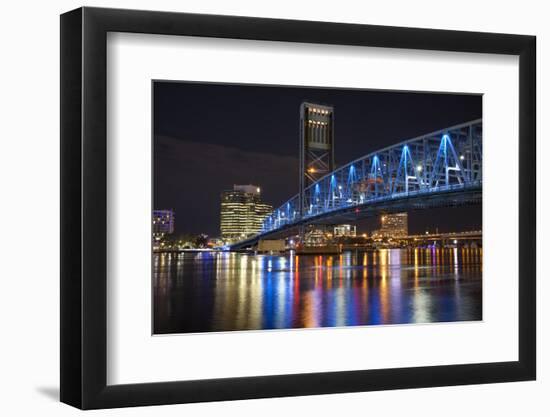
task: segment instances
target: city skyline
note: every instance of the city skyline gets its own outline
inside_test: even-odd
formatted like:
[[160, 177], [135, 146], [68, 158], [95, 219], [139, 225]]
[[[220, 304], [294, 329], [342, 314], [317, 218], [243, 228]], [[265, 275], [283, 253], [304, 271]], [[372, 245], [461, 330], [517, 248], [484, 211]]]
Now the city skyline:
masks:
[[483, 234], [482, 230], [483, 130], [481, 96], [272, 86], [154, 82], [154, 208], [172, 210], [155, 212], [153, 221], [158, 230], [175, 230], [153, 239], [154, 334], [162, 334], [469, 321], [483, 320]]
[[[154, 177], [154, 209], [172, 207], [177, 214], [176, 233], [205, 233], [211, 236], [220, 236], [219, 194], [234, 184], [256, 184], [261, 187], [265, 202], [276, 207], [298, 191], [299, 108], [302, 101], [311, 100], [333, 104], [335, 111], [335, 158], [337, 167], [353, 159], [353, 155], [365, 153], [442, 127], [481, 117], [481, 96], [438, 94], [300, 88], [155, 82]], [[443, 208], [409, 212], [409, 227], [413, 233], [436, 228], [446, 231], [481, 228], [481, 210], [477, 207]], [[374, 230], [377, 226], [377, 218], [356, 221], [358, 230]], [[173, 113], [195, 97], [198, 105], [174, 118]], [[194, 112], [203, 111], [208, 108], [207, 120], [199, 119]], [[396, 118], [400, 123], [389, 123]], [[368, 137], [363, 141], [356, 138]]]

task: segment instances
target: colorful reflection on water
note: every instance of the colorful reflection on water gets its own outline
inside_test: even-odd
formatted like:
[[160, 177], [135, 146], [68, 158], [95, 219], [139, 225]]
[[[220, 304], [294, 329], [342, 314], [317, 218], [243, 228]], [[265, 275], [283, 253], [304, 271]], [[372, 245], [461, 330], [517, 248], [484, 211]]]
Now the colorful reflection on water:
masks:
[[221, 252], [181, 253], [154, 254], [154, 334], [221, 331], [300, 328], [482, 320], [482, 249], [476, 248], [449, 249], [390, 249], [371, 252], [345, 252], [339, 255], [296, 255], [274, 256]]

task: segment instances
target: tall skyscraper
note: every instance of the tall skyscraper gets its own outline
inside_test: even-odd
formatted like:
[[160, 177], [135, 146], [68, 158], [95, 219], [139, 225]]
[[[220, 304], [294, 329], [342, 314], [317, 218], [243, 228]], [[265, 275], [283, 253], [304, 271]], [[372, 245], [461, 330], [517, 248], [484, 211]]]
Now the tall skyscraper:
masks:
[[261, 201], [261, 191], [260, 187], [253, 185], [234, 185], [233, 189], [222, 192], [221, 197], [221, 209], [220, 218], [221, 238], [227, 243], [235, 242], [260, 232], [262, 228], [263, 221], [273, 210], [272, 206]]
[[378, 237], [387, 237], [392, 238], [399, 237], [403, 237], [408, 235], [408, 213], [404, 212], [400, 213], [390, 214], [385, 214], [381, 215], [380, 220], [381, 228], [373, 233]]
[[153, 245], [153, 249], [158, 249], [161, 245], [163, 241], [165, 236], [174, 232], [175, 220], [175, 214], [173, 210], [153, 210], [152, 217], [152, 229]]
[[175, 214], [173, 210], [153, 210], [152, 220], [153, 224], [153, 234], [170, 234], [174, 232]]

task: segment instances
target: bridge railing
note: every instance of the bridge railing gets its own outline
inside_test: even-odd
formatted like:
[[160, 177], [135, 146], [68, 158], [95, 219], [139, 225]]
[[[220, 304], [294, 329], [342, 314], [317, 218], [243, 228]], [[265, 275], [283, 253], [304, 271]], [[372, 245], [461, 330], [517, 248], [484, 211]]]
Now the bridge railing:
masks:
[[312, 217], [349, 207], [412, 196], [477, 187], [481, 187], [482, 177], [482, 123], [480, 119], [417, 137], [366, 155], [337, 169], [306, 188], [303, 196], [295, 195], [267, 216], [263, 224], [262, 232], [272, 231]]

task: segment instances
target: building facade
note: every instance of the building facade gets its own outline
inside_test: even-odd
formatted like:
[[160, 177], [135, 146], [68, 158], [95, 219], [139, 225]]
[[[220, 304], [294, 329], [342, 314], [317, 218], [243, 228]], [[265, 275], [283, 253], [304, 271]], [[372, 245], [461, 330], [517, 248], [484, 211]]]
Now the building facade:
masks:
[[261, 201], [261, 188], [255, 185], [234, 185], [233, 189], [222, 192], [221, 197], [220, 227], [222, 240], [226, 243], [230, 243], [245, 239], [246, 237], [257, 234], [261, 231], [264, 218], [273, 211], [272, 206]]
[[161, 248], [165, 236], [174, 232], [175, 220], [175, 215], [174, 210], [153, 210], [152, 217], [152, 226], [153, 248], [155, 250]]
[[387, 214], [383, 214], [380, 218], [380, 228], [373, 233], [373, 237], [382, 238], [399, 238], [403, 237], [408, 236], [408, 213], [404, 212], [403, 213]]
[[172, 234], [174, 231], [175, 219], [175, 215], [174, 210], [153, 210], [152, 220], [153, 224], [153, 234]]
[[356, 237], [356, 226], [354, 225], [346, 224], [342, 224], [334, 227], [334, 237]]

